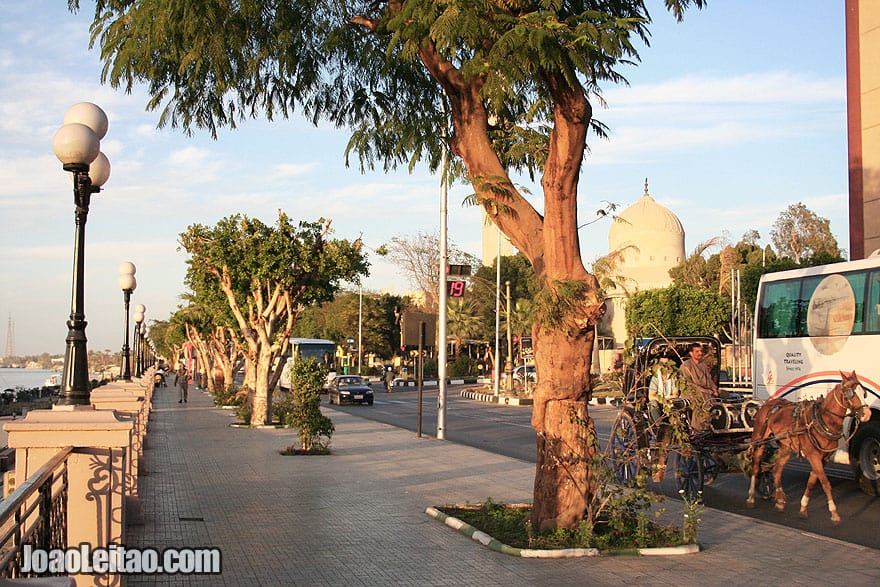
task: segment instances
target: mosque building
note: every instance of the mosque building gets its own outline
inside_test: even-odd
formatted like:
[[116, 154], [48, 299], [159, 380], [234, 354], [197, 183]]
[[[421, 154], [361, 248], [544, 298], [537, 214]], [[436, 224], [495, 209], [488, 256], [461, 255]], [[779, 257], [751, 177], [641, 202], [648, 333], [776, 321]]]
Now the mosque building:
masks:
[[627, 337], [625, 325], [625, 309], [628, 297], [637, 291], [667, 287], [673, 284], [668, 270], [678, 265], [685, 259], [685, 234], [681, 222], [673, 212], [657, 202], [650, 196], [646, 179], [644, 193], [640, 199], [620, 213], [611, 225], [608, 236], [609, 252], [616, 259], [611, 264], [609, 279], [616, 285], [606, 291], [606, 312], [599, 326], [600, 335], [611, 337], [613, 347], [620, 348]]

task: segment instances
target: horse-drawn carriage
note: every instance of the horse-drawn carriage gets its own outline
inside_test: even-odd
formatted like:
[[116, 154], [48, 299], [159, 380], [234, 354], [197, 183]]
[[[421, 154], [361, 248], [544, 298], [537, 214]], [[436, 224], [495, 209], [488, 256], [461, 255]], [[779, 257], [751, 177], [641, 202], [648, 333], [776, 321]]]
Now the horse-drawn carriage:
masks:
[[[624, 395], [617, 418], [612, 426], [608, 447], [610, 467], [617, 481], [623, 484], [633, 484], [641, 472], [665, 468], [666, 454], [670, 455], [678, 488], [691, 500], [721, 472], [727, 470], [744, 471], [751, 481], [746, 505], [754, 507], [756, 493], [767, 499], [775, 496], [775, 507], [781, 511], [785, 508], [786, 497], [781, 485], [782, 470], [792, 455], [800, 456], [809, 462], [812, 471], [800, 501], [800, 515], [806, 518], [811, 489], [819, 482], [824, 490], [833, 524], [840, 520], [824, 468], [842, 440], [857, 435], [859, 425], [869, 421], [872, 413], [866, 402], [867, 393], [856, 373], [839, 372], [841, 380], [823, 396], [794, 402], [781, 398], [770, 399], [763, 404], [738, 393], [704, 403], [698, 391], [696, 399], [708, 413], [701, 422], [709, 422], [709, 430], [698, 432], [691, 426], [692, 406], [683, 401], [657, 418], [648, 407], [648, 391], [651, 377], [662, 357], [669, 358], [679, 366], [691, 343], [702, 343], [709, 366], [717, 383], [720, 363], [720, 342], [713, 337], [679, 337], [650, 340], [642, 349], [632, 365], [628, 365], [624, 378]], [[660, 441], [663, 426], [676, 426], [677, 432], [667, 444]]]
[[[749, 447], [755, 418], [761, 404], [737, 392], [729, 393], [727, 398], [709, 401], [697, 407], [685, 398], [666, 404], [667, 412], [659, 418], [648, 407], [648, 391], [651, 378], [661, 358], [669, 358], [675, 370], [684, 360], [692, 343], [701, 343], [705, 351], [704, 359], [718, 383], [721, 346], [717, 338], [705, 337], [652, 338], [642, 347], [633, 363], [625, 367], [623, 400], [619, 402], [620, 410], [612, 427], [608, 446], [609, 462], [616, 481], [623, 484], [633, 484], [641, 473], [665, 469], [667, 451], [672, 462], [672, 469], [678, 488], [691, 498], [713, 481], [719, 473], [737, 467], [738, 455]], [[691, 426], [694, 409], [704, 410], [703, 419], [710, 428], [697, 434]], [[772, 490], [770, 475], [763, 474], [759, 476], [758, 490], [765, 494]], [[680, 381], [679, 388], [686, 387]]]

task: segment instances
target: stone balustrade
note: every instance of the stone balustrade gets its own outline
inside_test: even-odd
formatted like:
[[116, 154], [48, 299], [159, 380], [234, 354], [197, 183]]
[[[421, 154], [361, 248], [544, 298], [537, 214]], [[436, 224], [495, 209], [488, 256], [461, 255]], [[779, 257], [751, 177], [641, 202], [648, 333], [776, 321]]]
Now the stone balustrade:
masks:
[[[93, 548], [125, 543], [124, 531], [127, 521], [140, 515], [137, 489], [141, 458], [145, 447], [153, 389], [154, 369], [149, 369], [142, 378], [128, 382], [118, 381], [91, 391], [91, 406], [55, 406], [50, 410], [34, 410], [22, 419], [6, 423], [4, 428], [8, 435], [8, 446], [16, 450], [15, 479], [25, 479], [49, 460], [63, 447], [75, 448], [68, 459], [67, 544], [73, 546], [85, 543]], [[118, 575], [74, 575], [76, 585], [121, 585], [122, 577]]]

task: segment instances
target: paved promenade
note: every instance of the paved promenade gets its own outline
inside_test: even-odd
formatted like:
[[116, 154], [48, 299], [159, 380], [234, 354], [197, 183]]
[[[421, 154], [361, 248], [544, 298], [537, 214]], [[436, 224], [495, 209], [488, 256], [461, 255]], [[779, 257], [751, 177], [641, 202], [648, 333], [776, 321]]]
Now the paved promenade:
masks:
[[[622, 556], [556, 560], [519, 558], [491, 551], [424, 514], [426, 506], [481, 501], [488, 497], [503, 502], [531, 501], [534, 468], [532, 464], [372, 422], [324, 407], [336, 426], [332, 456], [281, 456], [278, 451], [297, 441], [291, 430], [231, 428], [233, 417], [230, 411], [213, 408], [208, 394], [193, 389], [187, 404], [178, 404], [175, 388], [157, 388], [145, 455], [146, 473], [140, 481], [145, 523], [128, 528], [128, 547], [220, 547], [224, 572], [219, 576], [195, 577], [164, 576], [128, 578], [127, 585], [369, 585], [456, 586], [617, 585], [650, 586], [761, 585], [846, 585], [850, 587], [880, 584], [880, 552], [710, 509], [704, 511], [700, 536], [702, 553], [668, 557]], [[667, 500], [666, 509], [680, 520], [680, 501]]]

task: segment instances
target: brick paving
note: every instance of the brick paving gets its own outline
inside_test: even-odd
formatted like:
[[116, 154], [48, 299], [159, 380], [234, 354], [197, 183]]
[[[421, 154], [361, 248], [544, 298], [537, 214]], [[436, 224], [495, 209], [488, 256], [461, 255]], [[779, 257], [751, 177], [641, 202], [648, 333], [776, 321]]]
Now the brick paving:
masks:
[[[427, 506], [493, 500], [506, 502], [531, 501], [535, 465], [446, 441], [436, 440], [324, 407], [336, 426], [331, 457], [282, 456], [278, 452], [296, 441], [295, 431], [279, 429], [240, 429], [229, 426], [235, 420], [230, 411], [213, 408], [208, 394], [193, 389], [188, 404], [178, 405], [176, 391], [171, 387], [157, 389], [145, 454], [145, 475], [139, 480], [144, 523], [127, 528], [128, 547], [220, 547], [224, 572], [218, 576], [130, 576], [126, 585], [167, 585], [436, 586], [629, 585], [638, 586], [846, 584], [851, 587], [880, 584], [880, 552], [707, 508], [703, 513], [699, 554], [664, 557], [606, 557], [556, 560], [523, 559], [491, 551], [424, 514]], [[681, 517], [680, 501], [666, 500], [668, 515]]]

